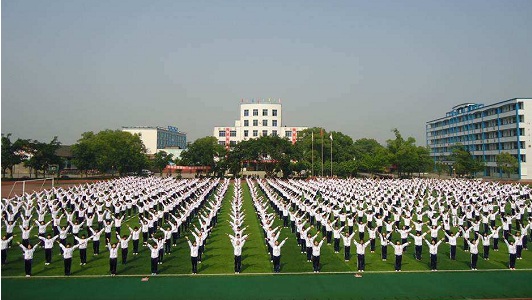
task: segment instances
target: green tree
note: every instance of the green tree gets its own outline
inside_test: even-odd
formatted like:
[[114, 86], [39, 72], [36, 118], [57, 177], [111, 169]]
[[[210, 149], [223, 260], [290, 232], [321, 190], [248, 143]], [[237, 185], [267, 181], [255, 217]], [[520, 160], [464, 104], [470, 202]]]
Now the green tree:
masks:
[[437, 162], [434, 164], [434, 168], [439, 177], [441, 177], [441, 175], [446, 166], [441, 162]]
[[160, 151], [155, 154], [153, 159], [152, 162], [154, 167], [159, 171], [160, 175], [162, 175], [162, 171], [168, 166], [170, 162], [173, 162], [173, 154], [170, 153], [170, 154], [164, 151]]
[[225, 148], [219, 144], [217, 138], [210, 136], [198, 139], [191, 144], [190, 144], [188, 148], [182, 152], [180, 165], [191, 166], [207, 166], [211, 167], [211, 172], [218, 174], [222, 173], [226, 170], [222, 170], [225, 163], [221, 162], [225, 156], [226, 152]]
[[52, 165], [62, 165], [62, 159], [56, 154], [57, 148], [58, 150], [61, 144], [56, 136], [48, 143], [43, 143], [36, 140], [30, 142], [26, 145], [27, 149], [27, 152], [31, 153], [29, 159], [24, 162], [25, 165], [34, 171], [35, 177], [38, 177], [38, 172], [42, 171], [44, 177], [46, 177], [47, 172]]
[[105, 130], [97, 133], [87, 132], [83, 134], [81, 139], [73, 147], [74, 163], [82, 170], [86, 171], [94, 168], [102, 172], [109, 172], [114, 175], [117, 171], [121, 175], [131, 172], [139, 172], [148, 165], [148, 160], [146, 154], [146, 149], [141, 140], [139, 135], [119, 130]]
[[416, 140], [412, 137], [410, 137], [405, 140], [402, 136], [398, 129], [393, 129], [395, 139], [391, 139], [387, 141], [387, 147], [389, 154], [390, 161], [396, 168], [399, 176], [411, 175], [414, 173], [419, 173], [427, 171], [432, 166], [432, 162], [428, 148], [416, 146]]
[[496, 156], [496, 160], [497, 166], [502, 172], [506, 174], [509, 179], [512, 173], [516, 173], [518, 169], [518, 160], [514, 156], [507, 152], [502, 152]]
[[473, 176], [478, 172], [485, 170], [485, 165], [483, 161], [474, 158], [469, 151], [465, 149], [463, 145], [457, 144], [454, 148], [450, 157], [453, 162], [453, 166], [456, 174], [460, 176], [468, 175]]
[[376, 140], [372, 139], [363, 138], [355, 141], [353, 145], [355, 155], [360, 171], [364, 172], [368, 172], [372, 174], [384, 172], [385, 168], [389, 165], [389, 157], [388, 152], [385, 147], [378, 143]]
[[15, 165], [22, 163], [25, 157], [20, 153], [29, 142], [25, 140], [18, 139], [14, 142], [11, 141], [11, 133], [10, 133], [6, 135], [2, 134], [1, 141], [1, 159], [2, 177], [5, 178], [7, 170], [11, 171], [10, 172], [10, 177], [13, 178], [13, 169]]

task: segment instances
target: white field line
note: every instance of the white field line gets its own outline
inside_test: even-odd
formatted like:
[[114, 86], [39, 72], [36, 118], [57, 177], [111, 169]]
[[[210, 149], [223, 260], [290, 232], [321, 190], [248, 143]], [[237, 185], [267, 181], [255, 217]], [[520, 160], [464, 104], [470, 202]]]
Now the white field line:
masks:
[[[155, 276], [148, 274], [119, 275], [113, 277], [190, 277], [209, 277], [232, 276], [238, 277], [255, 276], [269, 276], [292, 275], [312, 275], [329, 274], [327, 275], [336, 274], [354, 274], [359, 273], [354, 271], [346, 271], [344, 272], [321, 272], [317, 274], [312, 272], [297, 272], [275, 273], [246, 273], [234, 274], [230, 273], [208, 274], [195, 274], [197, 275], [189, 274], [159, 274]], [[532, 271], [532, 268], [527, 268], [523, 269], [518, 269], [514, 270], [504, 269], [483, 269], [474, 271], [468, 270], [440, 270], [436, 272], [428, 270], [418, 270], [395, 272], [397, 271], [367, 271], [362, 274], [386, 274], [417, 273], [449, 273], [466, 272], [470, 273], [489, 272], [527, 272]], [[72, 278], [110, 278], [114, 276], [107, 275], [76, 275], [66, 276], [60, 275], [40, 276], [32, 276], [28, 279], [34, 278], [44, 279], [49, 278], [59, 278], [63, 279]], [[1, 279], [27, 279], [24, 275], [20, 276], [2, 276]]]

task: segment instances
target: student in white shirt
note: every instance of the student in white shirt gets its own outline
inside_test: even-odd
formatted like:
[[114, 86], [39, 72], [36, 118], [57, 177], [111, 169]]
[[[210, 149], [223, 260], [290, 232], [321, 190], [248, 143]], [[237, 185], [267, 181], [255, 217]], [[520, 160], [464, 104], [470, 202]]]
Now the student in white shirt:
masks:
[[469, 249], [471, 256], [471, 270], [477, 270], [478, 252], [478, 238], [477, 240], [473, 239], [469, 240], [464, 237], [465, 240], [469, 246], [470, 249]]
[[132, 230], [132, 228], [128, 226], [133, 243], [133, 255], [138, 255], [139, 249], [139, 244], [140, 234], [141, 232], [137, 226], [135, 226]]
[[187, 241], [190, 248], [191, 261], [192, 265], [192, 274], [197, 274], [198, 257], [199, 247], [196, 241], [195, 240], [192, 244], [187, 236], [186, 235], [185, 238]]
[[247, 238], [242, 238], [244, 239], [231, 239], [231, 242], [233, 246], [234, 250], [234, 266], [235, 274], [239, 274], [241, 271], [242, 253], [242, 249]]
[[36, 236], [37, 237], [44, 242], [45, 258], [45, 265], [49, 265], [51, 262], [53, 245], [57, 238], [59, 238], [59, 236], [57, 235], [53, 237], [49, 234], [48, 234], [46, 238], [42, 237]]
[[79, 238], [76, 236], [74, 236], [75, 240], [77, 241], [77, 245], [79, 245], [80, 255], [80, 265], [86, 265], [87, 257], [87, 251], [88, 241], [93, 237], [91, 236], [86, 238], [84, 234], [83, 235], [82, 233], [81, 238]]
[[63, 251], [62, 256], [63, 254], [64, 262], [64, 272], [65, 276], [70, 276], [71, 270], [73, 251], [79, 247], [79, 244], [72, 247], [70, 243], [67, 243], [66, 246], [63, 245], [59, 242], [57, 242]]
[[402, 263], [402, 255], [405, 247], [409, 245], [409, 242], [408, 242], [401, 244], [400, 241], [397, 241], [395, 245], [391, 244], [394, 249], [396, 259], [395, 260], [395, 271], [401, 271]]
[[444, 238], [437, 242], [437, 243], [433, 240], [432, 239], [430, 243], [428, 240], [425, 240], [426, 243], [429, 248], [430, 257], [430, 261], [431, 271], [437, 271], [437, 254], [439, 245], [445, 240]]
[[273, 260], [274, 267], [274, 271], [275, 273], [279, 273], [280, 271], [280, 266], [281, 252], [281, 248], [285, 243], [288, 238], [285, 238], [282, 242], [276, 241], [275, 242], [271, 244], [272, 248]]
[[36, 244], [33, 248], [31, 244], [30, 244], [26, 247], [17, 242], [24, 253], [23, 256], [24, 256], [25, 270], [26, 277], [30, 277], [31, 275], [32, 263], [34, 251], [39, 247]]
[[365, 270], [365, 251], [366, 247], [370, 244], [370, 240], [364, 243], [364, 241], [362, 238], [359, 243], [354, 240], [353, 241], [354, 245], [356, 246], [357, 252], [357, 259], [358, 271], [360, 272], [364, 272]]
[[5, 234], [3, 237], [2, 235], [1, 246], [1, 264], [4, 265], [7, 263], [7, 251], [9, 247], [8, 245], [12, 240], [15, 235], [12, 236], [8, 238]]
[[118, 252], [119, 244], [115, 243], [114, 244], [110, 244], [109, 240], [107, 240], [107, 245], [106, 245], [109, 251], [109, 260], [110, 270], [111, 276], [115, 276], [116, 275], [117, 263]]
[[314, 241], [314, 243], [312, 247], [312, 257], [313, 267], [314, 273], [319, 273], [320, 269], [320, 257], [321, 247], [326, 238], [324, 236], [320, 242], [316, 241]]
[[352, 233], [346, 232], [344, 236], [342, 236], [343, 241], [344, 245], [344, 259], [346, 262], [350, 260], [350, 250], [351, 242], [355, 234], [356, 233]]
[[507, 239], [503, 239], [506, 244], [508, 248], [509, 258], [509, 269], [514, 270], [515, 270], [516, 258], [517, 258], [516, 251], [516, 247], [514, 243], [515, 242], [508, 241]]

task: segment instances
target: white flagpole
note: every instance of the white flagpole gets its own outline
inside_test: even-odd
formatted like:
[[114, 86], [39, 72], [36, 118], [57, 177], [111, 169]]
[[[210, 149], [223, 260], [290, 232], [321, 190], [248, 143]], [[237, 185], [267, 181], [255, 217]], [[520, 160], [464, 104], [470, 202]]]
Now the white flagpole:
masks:
[[333, 156], [332, 151], [333, 140], [332, 133], [330, 135], [331, 146], [330, 147], [331, 152], [330, 155], [331, 171], [331, 178], [333, 175], [333, 164], [332, 160]]
[[314, 157], [313, 153], [314, 147], [314, 135], [312, 131], [312, 138], [311, 142], [312, 146], [311, 155], [312, 155], [311, 162], [312, 160], [311, 167], [311, 173], [313, 178], [314, 174]]

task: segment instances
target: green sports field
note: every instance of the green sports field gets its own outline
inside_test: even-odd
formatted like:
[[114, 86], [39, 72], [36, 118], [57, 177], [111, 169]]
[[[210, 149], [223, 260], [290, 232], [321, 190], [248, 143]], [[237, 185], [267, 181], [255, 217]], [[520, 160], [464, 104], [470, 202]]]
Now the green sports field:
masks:
[[[149, 251], [143, 247], [138, 256], [129, 255], [127, 265], [118, 264], [118, 277], [108, 277], [108, 251], [101, 246], [100, 256], [92, 256], [92, 247], [89, 243], [87, 266], [80, 266], [78, 250], [74, 254], [71, 278], [63, 277], [63, 263], [58, 248], [54, 248], [52, 265], [45, 266], [43, 250], [37, 250], [34, 257], [32, 278], [24, 278], [24, 267], [20, 249], [14, 245], [8, 252], [8, 264], [2, 267], [2, 299], [51, 299], [59, 295], [95, 299], [145, 299], [152, 296], [160, 299], [173, 298], [259, 298], [263, 299], [362, 298], [387, 299], [404, 298], [426, 299], [457, 298], [521, 298], [532, 297], [532, 251], [524, 251], [522, 260], [517, 260], [517, 271], [510, 271], [506, 268], [508, 257], [505, 244], [499, 252], [490, 251], [490, 260], [486, 261], [479, 258], [478, 271], [469, 271], [469, 254], [459, 247], [456, 261], [448, 260], [449, 248], [446, 244], [440, 246], [438, 268], [440, 272], [429, 272], [428, 250], [425, 246], [422, 261], [414, 260], [411, 246], [403, 258], [403, 273], [393, 273], [393, 251], [389, 252], [389, 259], [384, 263], [380, 258], [380, 246], [377, 242], [377, 251], [366, 255], [366, 272], [362, 278], [355, 278], [352, 272], [357, 269], [355, 256], [348, 262], [344, 261], [342, 246], [340, 253], [335, 254], [331, 245], [323, 245], [321, 257], [321, 274], [312, 274], [312, 264], [307, 262], [289, 228], [282, 228], [280, 239], [289, 238], [282, 249], [281, 272], [286, 274], [271, 275], [273, 266], [270, 262], [259, 221], [256, 216], [247, 184], [243, 184], [246, 231], [250, 236], [243, 249], [243, 270], [241, 275], [234, 275], [232, 247], [225, 233], [233, 233], [228, 223], [230, 208], [230, 200], [233, 196], [233, 185], [229, 187], [219, 215], [219, 221], [207, 241], [203, 263], [199, 265], [199, 275], [189, 276], [190, 264], [189, 247], [182, 238], [170, 254], [165, 256], [163, 265], [159, 265], [160, 275], [153, 277], [147, 282], [141, 282], [140, 277], [150, 273]], [[131, 217], [126, 223], [133, 227], [138, 224], [138, 217]], [[281, 225], [281, 221], [277, 218], [275, 226]], [[342, 272], [347, 274], [325, 274], [329, 273]], [[286, 273], [308, 273], [310, 274], [287, 274]]]

